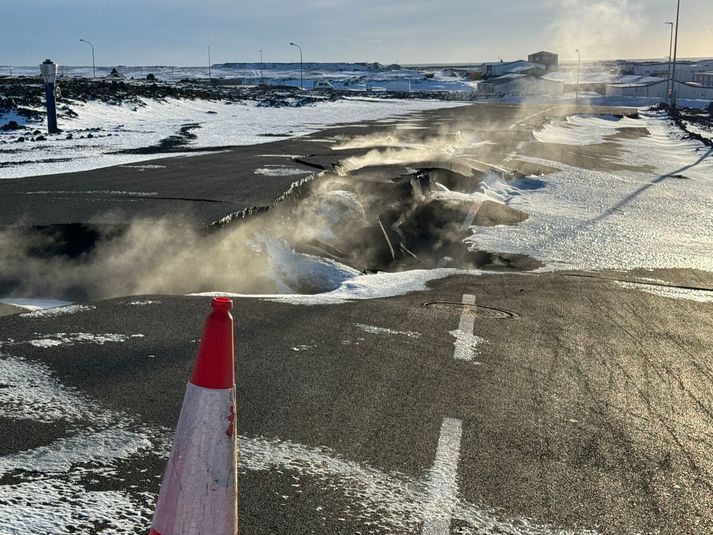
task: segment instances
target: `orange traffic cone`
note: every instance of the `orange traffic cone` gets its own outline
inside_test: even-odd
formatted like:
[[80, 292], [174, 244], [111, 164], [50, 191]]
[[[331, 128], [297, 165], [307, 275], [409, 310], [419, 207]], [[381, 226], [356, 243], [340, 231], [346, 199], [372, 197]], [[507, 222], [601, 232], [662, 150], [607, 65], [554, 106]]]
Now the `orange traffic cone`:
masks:
[[211, 303], [212, 310], [207, 318], [192, 375], [185, 394], [172, 449], [165, 471], [151, 529], [148, 535], [185, 535], [192, 534], [235, 535], [237, 531], [237, 447], [234, 427], [235, 409], [235, 389], [233, 323], [230, 312], [233, 302], [226, 297], [215, 297]]

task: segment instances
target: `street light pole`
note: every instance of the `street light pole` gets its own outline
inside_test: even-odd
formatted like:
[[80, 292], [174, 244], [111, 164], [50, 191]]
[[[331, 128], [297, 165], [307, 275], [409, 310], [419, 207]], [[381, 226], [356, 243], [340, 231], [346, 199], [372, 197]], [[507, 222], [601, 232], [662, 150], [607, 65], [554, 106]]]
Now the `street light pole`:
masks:
[[303, 59], [302, 48], [294, 42], [290, 42], [290, 45], [295, 47], [299, 49], [300, 57], [300, 88], [303, 89]]
[[581, 58], [581, 54], [579, 49], [576, 49], [578, 56], [577, 78], [576, 93], [576, 101], [578, 104], [578, 97], [580, 81], [580, 76]]
[[670, 104], [672, 111], [675, 111], [676, 105], [676, 88], [675, 84], [676, 82], [675, 78], [677, 61], [677, 55], [678, 33], [679, 27], [680, 5], [680, 0], [678, 0], [677, 5], [677, 10], [675, 28], [675, 38], [674, 43], [673, 62], [671, 70], [671, 97]]
[[96, 76], [95, 67], [95, 53], [93, 44], [90, 41], [80, 38], [80, 42], [83, 42], [87, 44], [91, 47], [92, 53], [92, 58], [93, 78], [97, 77]]
[[261, 50], [259, 50], [260, 58], [260, 83], [262, 86], [263, 80], [263, 51]]
[[668, 70], [667, 91], [666, 96], [668, 97], [670, 93], [672, 84], [671, 77], [672, 58], [673, 40], [673, 36], [674, 22], [665, 22], [666, 25], [670, 25], [670, 43], [668, 60], [669, 60]]
[[208, 46], [208, 65], [209, 83], [212, 79], [211, 54], [211, 48], [212, 47]]

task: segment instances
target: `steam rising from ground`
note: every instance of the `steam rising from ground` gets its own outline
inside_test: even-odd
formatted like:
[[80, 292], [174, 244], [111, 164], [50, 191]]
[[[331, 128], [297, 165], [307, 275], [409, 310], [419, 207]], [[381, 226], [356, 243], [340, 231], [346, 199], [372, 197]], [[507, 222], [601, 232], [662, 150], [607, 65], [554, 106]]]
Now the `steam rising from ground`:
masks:
[[55, 237], [13, 228], [0, 233], [0, 250], [4, 251], [0, 264], [0, 274], [7, 286], [13, 286], [15, 295], [49, 295], [75, 299], [96, 299], [124, 295], [156, 293], [182, 293], [223, 289], [241, 292], [267, 293], [305, 291], [323, 291], [335, 288], [344, 280], [357, 275], [357, 271], [327, 259], [295, 253], [281, 237], [287, 238], [294, 245], [325, 237], [323, 233], [337, 231], [342, 224], [341, 215], [353, 210], [359, 218], [359, 206], [326, 208], [317, 205], [324, 200], [320, 194], [308, 198], [294, 210], [276, 210], [274, 216], [259, 215], [238, 225], [230, 226], [215, 232], [208, 232], [183, 218], [135, 219], [118, 236], [104, 235], [93, 250], [77, 258], [57, 255], [37, 254], [55, 247]]
[[576, 57], [575, 49], [580, 49], [583, 58], [611, 58], [619, 56], [628, 43], [633, 42], [640, 33], [645, 10], [641, 1], [635, 0], [563, 0], [559, 9], [560, 17], [552, 24], [553, 36], [552, 47], [566, 57]]
[[[474, 191], [480, 179], [473, 176], [473, 165], [465, 164], [460, 156], [469, 148], [488, 150], [472, 131], [455, 129], [422, 135], [395, 130], [387, 133], [341, 141], [337, 148], [347, 149], [375, 147], [363, 154], [345, 158], [337, 168], [337, 174], [326, 174], [300, 188], [268, 212], [252, 216], [211, 233], [183, 218], [139, 219], [131, 222], [118, 234], [114, 228], [99, 239], [94, 248], [77, 258], [54, 254], [57, 238], [16, 228], [0, 232], [0, 292], [11, 290], [14, 296], [51, 296], [74, 300], [107, 298], [117, 296], [159, 293], [178, 294], [221, 290], [244, 293], [315, 293], [329, 291], [361, 272], [347, 265], [369, 270], [382, 264], [372, 259], [387, 257], [387, 264], [399, 254], [412, 260], [409, 266], [392, 268], [431, 267], [410, 250], [413, 246], [399, 231], [399, 227], [412, 235], [427, 233], [432, 250], [451, 242], [464, 251], [462, 217], [454, 207], [463, 202], [469, 209], [468, 198], [447, 200], [435, 194], [435, 179], [425, 186], [418, 173], [399, 179], [404, 170], [388, 170], [383, 181], [357, 180], [349, 172], [371, 166], [431, 164], [435, 162], [450, 162], [451, 169], [460, 165], [455, 175], [470, 179], [468, 194]], [[460, 219], [451, 221], [445, 216], [440, 226], [430, 223], [426, 229], [419, 218], [429, 220], [427, 213], [417, 211], [430, 200], [448, 206]]]

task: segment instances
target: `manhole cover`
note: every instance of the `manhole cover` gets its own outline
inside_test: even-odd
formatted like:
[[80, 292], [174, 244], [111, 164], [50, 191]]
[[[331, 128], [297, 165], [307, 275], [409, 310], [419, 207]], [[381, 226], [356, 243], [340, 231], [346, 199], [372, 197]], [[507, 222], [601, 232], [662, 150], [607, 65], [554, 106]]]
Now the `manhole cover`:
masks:
[[[516, 313], [511, 312], [491, 307], [481, 306], [475, 306], [476, 317], [487, 319], [511, 319], [519, 317]], [[426, 307], [449, 311], [460, 314], [466, 309], [472, 309], [472, 306], [457, 302], [438, 301], [434, 302], [427, 302], [422, 305]]]

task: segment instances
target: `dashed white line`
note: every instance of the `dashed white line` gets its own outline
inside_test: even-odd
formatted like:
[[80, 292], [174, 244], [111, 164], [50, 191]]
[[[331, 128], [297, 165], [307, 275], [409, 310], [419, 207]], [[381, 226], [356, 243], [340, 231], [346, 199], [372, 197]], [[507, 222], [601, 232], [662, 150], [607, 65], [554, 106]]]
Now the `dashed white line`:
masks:
[[456, 338], [454, 354], [454, 358], [458, 360], [470, 361], [474, 360], [473, 338], [473, 334], [475, 318], [475, 296], [468, 294], [463, 295], [462, 303], [467, 306], [464, 310], [461, 315], [458, 329], [455, 334]]
[[451, 520], [457, 503], [458, 486], [456, 481], [462, 433], [462, 421], [454, 418], [445, 418], [442, 424], [434, 464], [430, 472], [430, 477], [428, 483], [428, 500], [426, 504], [422, 529], [422, 535], [448, 535], [450, 531]]

